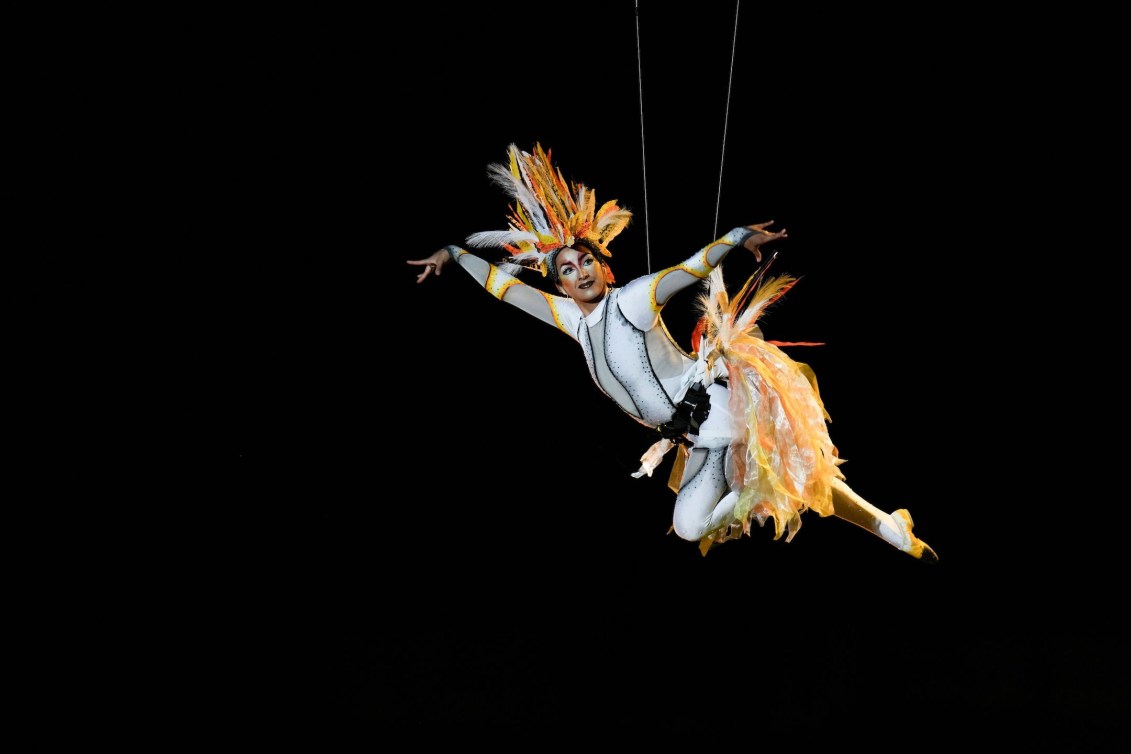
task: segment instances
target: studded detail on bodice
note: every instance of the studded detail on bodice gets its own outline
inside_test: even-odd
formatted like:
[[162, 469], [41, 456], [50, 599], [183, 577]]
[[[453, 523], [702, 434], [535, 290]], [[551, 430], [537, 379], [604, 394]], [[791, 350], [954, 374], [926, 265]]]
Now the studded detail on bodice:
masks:
[[633, 417], [650, 426], [656, 426], [671, 420], [675, 409], [672, 399], [681, 384], [683, 371], [693, 366], [692, 360], [680, 351], [659, 323], [647, 331], [637, 328], [625, 316], [618, 303], [622, 289], [613, 291], [604, 303], [603, 312], [597, 322], [592, 325], [582, 319], [579, 337], [592, 377], [602, 391]]

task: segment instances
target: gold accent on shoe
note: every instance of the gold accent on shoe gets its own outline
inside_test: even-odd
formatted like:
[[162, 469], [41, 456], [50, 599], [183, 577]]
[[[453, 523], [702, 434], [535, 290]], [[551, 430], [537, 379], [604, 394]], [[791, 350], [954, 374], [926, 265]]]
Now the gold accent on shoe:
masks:
[[900, 549], [915, 558], [925, 562], [938, 563], [938, 557], [932, 548], [923, 541], [915, 536], [912, 531], [914, 524], [910, 514], [906, 509], [898, 509], [891, 514], [903, 536], [905, 543]]

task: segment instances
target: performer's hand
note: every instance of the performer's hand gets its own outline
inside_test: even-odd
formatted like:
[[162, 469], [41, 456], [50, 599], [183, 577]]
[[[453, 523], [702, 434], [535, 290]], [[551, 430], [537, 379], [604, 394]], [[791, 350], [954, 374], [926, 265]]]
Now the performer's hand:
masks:
[[433, 273], [437, 276], [441, 275], [441, 270], [452, 258], [450, 253], [443, 249], [436, 252], [428, 258], [417, 260], [406, 260], [409, 265], [423, 266], [424, 270], [418, 274], [416, 281], [418, 284], [422, 282]]
[[762, 256], [759, 246], [779, 238], [788, 238], [786, 228], [776, 232], [772, 232], [764, 230], [774, 222], [772, 220], [763, 223], [753, 224], [745, 227], [757, 231], [743, 242], [744, 247], [752, 251], [755, 255], [756, 261], [761, 262]]

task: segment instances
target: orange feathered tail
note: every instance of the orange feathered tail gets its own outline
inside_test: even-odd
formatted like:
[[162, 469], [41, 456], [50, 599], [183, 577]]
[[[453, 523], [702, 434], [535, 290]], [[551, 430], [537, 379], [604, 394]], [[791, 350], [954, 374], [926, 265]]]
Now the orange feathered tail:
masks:
[[752, 519], [762, 526], [768, 518], [774, 518], [775, 538], [793, 539], [801, 524], [800, 514], [811, 509], [823, 516], [832, 514], [832, 479], [844, 477], [837, 467], [841, 462], [827, 430], [828, 415], [819, 393], [816, 377], [808, 365], [793, 360], [774, 343], [763, 339], [757, 323], [769, 306], [781, 298], [798, 281], [788, 275], [760, 280], [759, 274], [751, 277], [736, 296], [730, 298], [723, 287], [721, 269], [716, 267], [699, 302], [703, 315], [695, 332], [706, 335], [704, 359], [725, 358], [729, 377], [730, 411], [735, 422], [730, 473], [732, 489], [740, 490], [733, 523], [709, 536], [716, 543], [749, 533]]

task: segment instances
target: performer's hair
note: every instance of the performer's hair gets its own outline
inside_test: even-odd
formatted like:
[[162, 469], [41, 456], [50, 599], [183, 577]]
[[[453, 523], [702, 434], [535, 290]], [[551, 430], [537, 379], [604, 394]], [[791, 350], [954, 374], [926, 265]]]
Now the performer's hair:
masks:
[[[607, 277], [609, 282], [613, 282], [612, 271], [604, 256], [595, 245], [585, 239], [575, 238], [570, 248], [577, 250], [584, 250], [589, 253], [601, 264], [605, 267]], [[560, 286], [560, 278], [556, 263], [557, 256], [565, 247], [561, 247], [554, 250], [547, 255], [547, 272], [554, 286]]]

